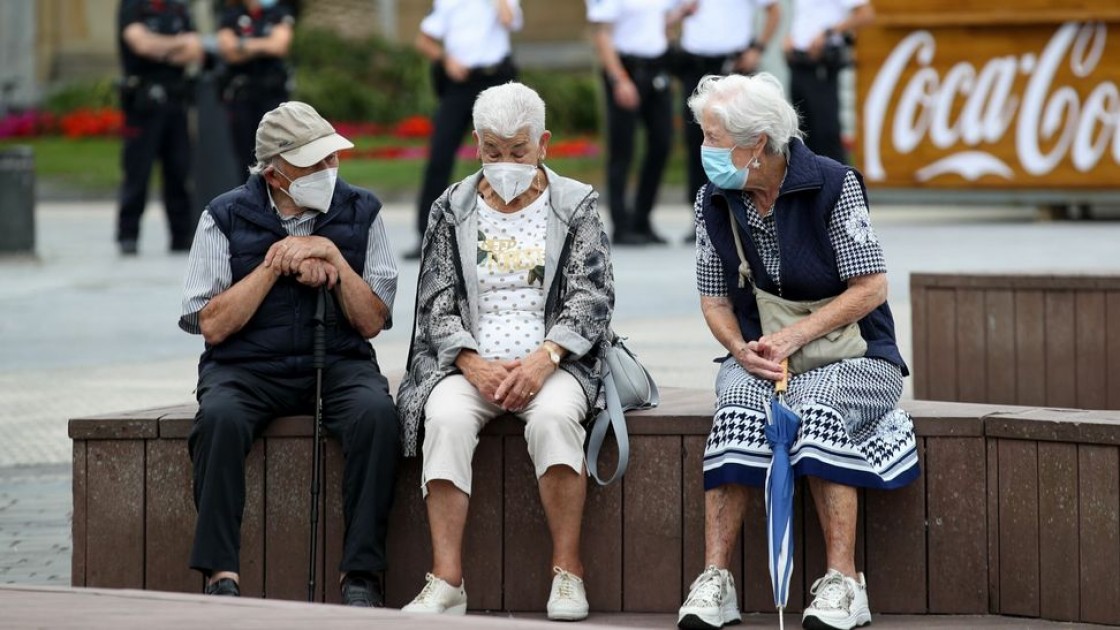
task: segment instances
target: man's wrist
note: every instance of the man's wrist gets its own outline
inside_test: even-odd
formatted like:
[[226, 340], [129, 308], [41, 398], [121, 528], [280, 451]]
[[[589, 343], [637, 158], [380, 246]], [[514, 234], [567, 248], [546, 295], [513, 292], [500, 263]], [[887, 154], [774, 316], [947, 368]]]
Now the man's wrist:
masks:
[[756, 50], [761, 54], [765, 53], [766, 48], [766, 44], [757, 39], [752, 39], [748, 46], [748, 50]]

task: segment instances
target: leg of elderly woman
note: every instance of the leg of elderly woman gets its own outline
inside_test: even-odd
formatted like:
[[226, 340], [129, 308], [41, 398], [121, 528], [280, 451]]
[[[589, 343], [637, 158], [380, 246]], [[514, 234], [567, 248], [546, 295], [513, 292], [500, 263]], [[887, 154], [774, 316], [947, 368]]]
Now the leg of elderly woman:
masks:
[[746, 504], [746, 487], [738, 484], [725, 484], [705, 492], [705, 566], [714, 566], [720, 569], [726, 569], [730, 566], [731, 556], [737, 542], [741, 528]]
[[559, 369], [546, 380], [540, 391], [519, 415], [526, 421], [525, 435], [530, 456], [534, 464], [542, 500], [553, 541], [553, 565], [577, 575], [582, 575], [582, 567], [579, 557], [579, 540], [586, 489], [583, 447], [585, 432], [581, 423], [587, 412], [587, 402], [581, 386], [571, 375]]
[[423, 467], [422, 486], [425, 493], [433, 550], [433, 567], [423, 590], [404, 609], [409, 612], [430, 613], [465, 613], [467, 602], [462, 567], [462, 543], [468, 510], [472, 476], [471, 461], [478, 442], [478, 433], [489, 419], [501, 413], [501, 409], [490, 403], [461, 375], [451, 375], [439, 382], [429, 396], [425, 406], [425, 433], [423, 445]]
[[585, 475], [572, 469], [565, 465], [553, 465], [538, 481], [541, 499], [548, 522], [553, 544], [552, 565], [568, 571], [578, 576], [582, 576], [583, 568], [579, 553], [582, 515], [586, 497], [587, 484]]
[[437, 479], [429, 481], [427, 486], [428, 494], [426, 501], [433, 552], [433, 563], [432, 574], [453, 585], [462, 584], [462, 544], [469, 504], [469, 495], [460, 490], [451, 482]]
[[855, 552], [858, 499], [857, 491], [854, 487], [842, 485], [811, 476], [809, 482], [825, 541], [828, 568], [837, 570], [849, 577], [857, 577], [854, 559]]
[[538, 479], [540, 494], [553, 542], [552, 564], [554, 576], [547, 606], [548, 619], [573, 621], [585, 618], [589, 612], [586, 593], [582, 578], [583, 568], [579, 553], [582, 517], [586, 494], [586, 473], [583, 450], [585, 432], [581, 422], [587, 414], [587, 401], [582, 388], [572, 375], [559, 369], [547, 379], [538, 393], [519, 415], [526, 421], [525, 436]]

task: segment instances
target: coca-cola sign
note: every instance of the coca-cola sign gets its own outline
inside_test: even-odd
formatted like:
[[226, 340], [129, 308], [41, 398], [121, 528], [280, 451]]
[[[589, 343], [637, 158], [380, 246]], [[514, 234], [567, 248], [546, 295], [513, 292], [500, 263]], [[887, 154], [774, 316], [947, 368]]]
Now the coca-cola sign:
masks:
[[[981, 178], [989, 185], [1033, 185], [1066, 171], [1065, 179], [1088, 184], [1086, 175], [1103, 168], [1114, 172], [1120, 161], [1120, 93], [1116, 81], [1116, 52], [1106, 56], [1108, 28], [1105, 24], [1068, 22], [1055, 27], [1042, 48], [1010, 50], [1005, 54], [972, 55], [971, 50], [992, 51], [993, 46], [973, 46], [976, 33], [957, 32], [948, 51], [949, 63], [938, 59], [940, 32], [925, 30], [909, 31], [881, 60], [861, 65], [878, 69], [863, 95], [862, 150], [864, 175], [872, 182], [906, 181], [936, 185], [947, 180], [975, 182]], [[1004, 31], [997, 43], [1015, 40]]]

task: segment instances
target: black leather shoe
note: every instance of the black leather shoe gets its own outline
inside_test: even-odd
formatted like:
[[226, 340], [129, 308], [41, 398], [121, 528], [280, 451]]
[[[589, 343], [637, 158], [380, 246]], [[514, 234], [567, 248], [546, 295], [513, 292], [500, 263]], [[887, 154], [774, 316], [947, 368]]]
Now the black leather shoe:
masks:
[[404, 260], [419, 260], [421, 256], [420, 246], [416, 246], [415, 248], [405, 251], [403, 255]]
[[644, 232], [644, 236], [648, 239], [649, 243], [658, 245], [667, 244], [668, 242], [667, 240], [659, 235], [655, 232], [650, 229]]
[[231, 578], [221, 578], [215, 582], [207, 585], [204, 591], [206, 595], [226, 596], [239, 597], [240, 593], [238, 583]]
[[342, 583], [341, 588], [342, 603], [347, 606], [384, 608], [384, 595], [381, 580], [379, 576], [364, 572], [348, 572]]
[[119, 246], [122, 255], [133, 256], [138, 254], [138, 241], [134, 239], [124, 239], [119, 241]]

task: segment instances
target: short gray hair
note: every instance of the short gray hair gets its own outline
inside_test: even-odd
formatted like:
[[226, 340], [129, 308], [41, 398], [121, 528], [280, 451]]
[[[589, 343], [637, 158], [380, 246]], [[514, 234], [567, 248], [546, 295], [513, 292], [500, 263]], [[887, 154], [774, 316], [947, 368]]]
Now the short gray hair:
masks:
[[511, 82], [503, 85], [488, 88], [480, 93], [473, 106], [473, 123], [476, 132], [480, 135], [485, 131], [493, 133], [504, 138], [511, 138], [527, 127], [532, 140], [539, 141], [545, 131], [545, 104], [537, 92], [521, 83]]
[[727, 76], [708, 75], [703, 78], [688, 101], [688, 105], [696, 121], [700, 122], [705, 111], [710, 111], [739, 146], [753, 146], [764, 132], [768, 138], [766, 150], [774, 154], [780, 153], [788, 157], [789, 152], [788, 145], [793, 138], [802, 138], [804, 134], [799, 130], [797, 112], [785, 97], [783, 86], [775, 76], [769, 73], [762, 72], [752, 76], [733, 75]]
[[273, 166], [275, 162], [275, 157], [264, 160], [261, 160], [250, 166], [248, 170], [251, 175], [261, 175], [269, 166]]

